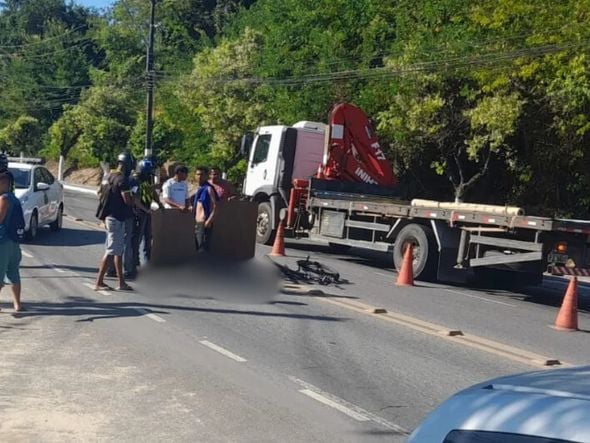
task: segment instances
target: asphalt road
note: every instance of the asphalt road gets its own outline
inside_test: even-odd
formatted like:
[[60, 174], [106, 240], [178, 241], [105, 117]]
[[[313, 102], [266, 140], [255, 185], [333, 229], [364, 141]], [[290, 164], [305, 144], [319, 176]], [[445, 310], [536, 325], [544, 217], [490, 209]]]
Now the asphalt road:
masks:
[[[321, 287], [323, 294], [304, 293], [281, 294], [270, 285], [274, 281], [249, 276], [285, 278], [265, 256], [269, 248], [260, 247], [257, 259], [245, 268], [217, 267], [209, 274], [207, 265], [143, 274], [135, 284], [135, 293], [94, 292], [91, 288], [105, 235], [94, 224], [95, 201], [88, 195], [67, 193], [65, 228], [57, 234], [44, 230], [33, 244], [24, 245], [23, 270], [24, 298], [28, 311], [12, 316], [3, 290], [0, 320], [0, 345], [4, 352], [0, 365], [0, 432], [4, 441], [284, 441], [401, 441], [435, 405], [457, 390], [492, 377], [541, 367], [527, 357], [530, 352], [572, 363], [588, 363], [590, 347], [586, 332], [564, 333], [550, 329], [564, 281], [550, 280], [542, 288], [523, 293], [425, 284], [412, 289], [393, 286], [393, 273], [384, 268], [387, 259], [370, 254], [334, 256], [324, 246], [293, 243], [279, 263], [295, 271], [297, 258], [308, 257], [340, 272], [342, 283]], [[472, 346], [467, 338], [491, 340], [517, 348]], [[434, 324], [442, 330], [462, 329], [466, 338], [451, 338], [428, 328]], [[584, 306], [580, 314], [580, 328], [590, 330], [590, 316]], [[372, 314], [371, 307], [386, 308], [389, 314]]]

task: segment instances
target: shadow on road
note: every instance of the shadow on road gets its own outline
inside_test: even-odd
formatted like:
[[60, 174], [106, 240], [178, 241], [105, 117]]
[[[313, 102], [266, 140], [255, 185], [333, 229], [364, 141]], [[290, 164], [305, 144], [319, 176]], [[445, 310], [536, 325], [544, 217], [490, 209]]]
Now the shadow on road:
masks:
[[34, 240], [26, 242], [32, 245], [57, 247], [80, 246], [86, 246], [99, 244], [103, 244], [105, 240], [105, 236], [104, 232], [88, 229], [89, 230], [64, 227], [60, 232], [52, 232], [47, 229], [43, 229], [39, 230], [38, 237]]
[[[97, 267], [89, 267], [66, 265], [54, 264], [53, 266], [47, 265], [21, 265], [19, 269], [46, 269], [50, 270], [56, 267], [60, 269], [72, 271], [77, 272], [86, 272], [96, 274], [98, 270]], [[41, 278], [49, 278], [44, 276]]]
[[48, 302], [36, 303], [26, 303], [26, 311], [13, 314], [16, 318], [55, 316], [78, 317], [86, 317], [75, 320], [79, 322], [91, 322], [97, 320], [107, 319], [140, 317], [149, 314], [167, 315], [172, 311], [178, 311], [200, 313], [243, 315], [271, 318], [284, 318], [298, 320], [306, 320], [336, 322], [344, 321], [348, 319], [339, 317], [301, 314], [266, 312], [262, 311], [179, 306], [164, 304], [156, 304], [129, 302], [103, 303], [76, 301], [59, 303]]

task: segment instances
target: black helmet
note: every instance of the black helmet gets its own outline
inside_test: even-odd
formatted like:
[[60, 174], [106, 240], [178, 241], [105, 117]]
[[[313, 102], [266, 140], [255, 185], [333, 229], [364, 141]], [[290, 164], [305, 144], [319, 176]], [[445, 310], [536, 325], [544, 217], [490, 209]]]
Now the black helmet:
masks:
[[0, 153], [0, 172], [3, 172], [7, 170], [8, 168], [8, 158], [6, 154], [4, 153]]
[[155, 165], [151, 157], [146, 157], [139, 162], [137, 168], [137, 172], [141, 175], [147, 176], [152, 174], [155, 168]]
[[131, 153], [127, 152], [124, 152], [118, 155], [117, 161], [118, 163], [123, 165], [125, 170], [125, 175], [130, 175], [130, 174], [135, 167], [135, 160]]

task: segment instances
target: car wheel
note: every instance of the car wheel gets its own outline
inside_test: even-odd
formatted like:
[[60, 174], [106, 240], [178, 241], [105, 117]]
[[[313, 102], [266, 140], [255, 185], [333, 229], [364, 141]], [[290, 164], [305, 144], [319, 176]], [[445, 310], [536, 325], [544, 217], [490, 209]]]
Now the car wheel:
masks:
[[29, 225], [29, 229], [27, 232], [26, 236], [28, 240], [33, 240], [37, 237], [38, 231], [38, 215], [36, 211], [34, 211], [31, 217], [30, 223]]
[[55, 221], [50, 224], [50, 226], [51, 230], [55, 232], [61, 230], [63, 222], [63, 207], [60, 205], [57, 216]]
[[276, 231], [272, 229], [272, 210], [269, 202], [261, 202], [258, 207], [257, 226], [256, 234], [257, 242], [262, 244], [269, 245], [273, 243]]

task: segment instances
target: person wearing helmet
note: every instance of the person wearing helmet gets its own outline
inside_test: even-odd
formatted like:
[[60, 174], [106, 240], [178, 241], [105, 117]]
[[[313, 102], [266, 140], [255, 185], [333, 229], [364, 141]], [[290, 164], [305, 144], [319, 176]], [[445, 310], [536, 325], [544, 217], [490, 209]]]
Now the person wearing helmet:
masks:
[[112, 289], [104, 281], [105, 274], [113, 263], [118, 280], [117, 290], [128, 291], [133, 289], [126, 283], [123, 271], [123, 256], [125, 252], [126, 238], [126, 224], [130, 219], [129, 242], [128, 253], [133, 261], [131, 243], [133, 219], [132, 200], [129, 178], [134, 164], [133, 156], [124, 152], [117, 157], [117, 170], [108, 177], [108, 201], [106, 205], [106, 215], [104, 220], [107, 236], [105, 247], [105, 253], [99, 265], [99, 270], [94, 290]]
[[140, 266], [140, 247], [143, 240], [144, 261], [149, 262], [151, 255], [151, 204], [155, 201], [162, 210], [163, 206], [153, 183], [153, 179], [155, 168], [155, 164], [151, 158], [147, 157], [138, 163], [137, 170], [134, 177], [137, 184], [137, 191], [134, 195], [135, 219], [133, 239], [133, 251], [136, 266]]

